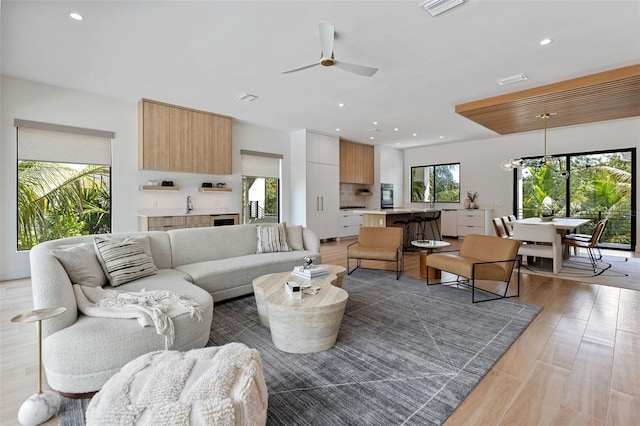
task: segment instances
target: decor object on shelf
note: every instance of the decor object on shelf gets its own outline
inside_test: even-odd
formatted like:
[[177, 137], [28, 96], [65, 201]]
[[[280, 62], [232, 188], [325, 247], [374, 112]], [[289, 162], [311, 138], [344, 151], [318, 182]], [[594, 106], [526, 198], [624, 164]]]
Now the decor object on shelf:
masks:
[[465, 208], [468, 209], [477, 209], [478, 207], [475, 201], [478, 197], [478, 193], [476, 192], [472, 193], [469, 191], [467, 191], [467, 198], [465, 202]]
[[211, 182], [203, 182], [202, 184], [202, 188], [211, 188], [213, 187], [213, 183]]
[[42, 391], [42, 320], [50, 319], [64, 313], [67, 309], [63, 307], [47, 308], [34, 310], [28, 313], [18, 315], [10, 320], [14, 323], [25, 323], [36, 322], [38, 335], [38, 378], [37, 393], [32, 395], [26, 400], [22, 404], [18, 412], [18, 420], [23, 425], [38, 425], [46, 421], [56, 414], [59, 406], [59, 397], [57, 393], [53, 391]]

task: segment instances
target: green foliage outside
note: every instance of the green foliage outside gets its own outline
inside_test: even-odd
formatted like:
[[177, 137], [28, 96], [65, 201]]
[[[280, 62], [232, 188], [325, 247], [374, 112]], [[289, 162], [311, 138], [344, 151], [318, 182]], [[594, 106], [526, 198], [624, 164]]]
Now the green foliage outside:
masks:
[[[460, 202], [459, 164], [447, 164], [447, 165], [411, 167], [411, 202]], [[428, 179], [428, 186], [424, 180]]]
[[111, 228], [110, 167], [91, 165], [79, 169], [66, 164], [44, 162], [18, 161], [18, 250], [28, 250], [41, 242], [65, 237], [103, 233], [109, 233]]
[[265, 214], [270, 215], [278, 215], [278, 185], [279, 179], [275, 178], [265, 178]]
[[[631, 244], [631, 162], [628, 153], [619, 152], [593, 155], [570, 156], [570, 175], [568, 179], [562, 178], [562, 170], [566, 170], [565, 158], [553, 158], [549, 164], [541, 164], [539, 159], [528, 160], [523, 164], [522, 199], [523, 217], [532, 217], [552, 213], [559, 216], [578, 217], [592, 219], [591, 223], [582, 227], [581, 232], [591, 233], [596, 222], [601, 218], [608, 218], [609, 222], [601, 241], [616, 244]], [[567, 199], [571, 201], [567, 207]]]

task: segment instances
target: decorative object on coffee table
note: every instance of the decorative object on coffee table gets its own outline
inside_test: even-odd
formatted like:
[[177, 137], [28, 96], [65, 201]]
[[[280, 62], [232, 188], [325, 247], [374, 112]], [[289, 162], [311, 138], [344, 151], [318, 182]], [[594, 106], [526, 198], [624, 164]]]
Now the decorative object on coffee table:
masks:
[[21, 406], [18, 413], [18, 420], [23, 425], [38, 425], [43, 423], [57, 413], [59, 402], [59, 397], [57, 393], [53, 391], [42, 391], [42, 330], [41, 321], [58, 316], [66, 311], [66, 307], [58, 307], [56, 308], [47, 308], [35, 310], [24, 314], [18, 315], [10, 320], [14, 323], [25, 323], [36, 322], [38, 335], [38, 380], [37, 393], [30, 396]]

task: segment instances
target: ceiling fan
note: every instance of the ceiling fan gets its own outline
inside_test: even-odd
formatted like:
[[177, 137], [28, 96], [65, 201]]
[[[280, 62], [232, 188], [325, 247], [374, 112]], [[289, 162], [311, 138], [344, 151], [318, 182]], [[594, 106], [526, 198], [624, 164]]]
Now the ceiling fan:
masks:
[[334, 66], [339, 69], [360, 75], [371, 77], [379, 70], [376, 68], [343, 62], [335, 60], [333, 50], [335, 30], [333, 26], [329, 23], [324, 21], [319, 21], [319, 30], [321, 50], [321, 58], [319, 62], [282, 72], [284, 74], [296, 72], [319, 65], [328, 66]]

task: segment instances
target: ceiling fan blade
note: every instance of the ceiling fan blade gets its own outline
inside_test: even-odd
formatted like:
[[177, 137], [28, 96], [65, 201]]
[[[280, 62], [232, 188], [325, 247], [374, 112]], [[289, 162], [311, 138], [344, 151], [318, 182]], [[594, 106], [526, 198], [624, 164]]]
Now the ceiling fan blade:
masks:
[[320, 44], [323, 58], [332, 58], [333, 52], [334, 37], [335, 31], [334, 27], [329, 23], [324, 21], [320, 21], [319, 26]]
[[352, 64], [336, 60], [334, 63], [334, 66], [340, 69], [357, 74], [370, 77], [374, 75], [378, 70], [377, 68], [370, 67], [362, 65]]
[[312, 64], [300, 67], [285, 71], [282, 72], [282, 74], [286, 74], [295, 72], [310, 68], [316, 66], [320, 65], [320, 63], [316, 63]]

